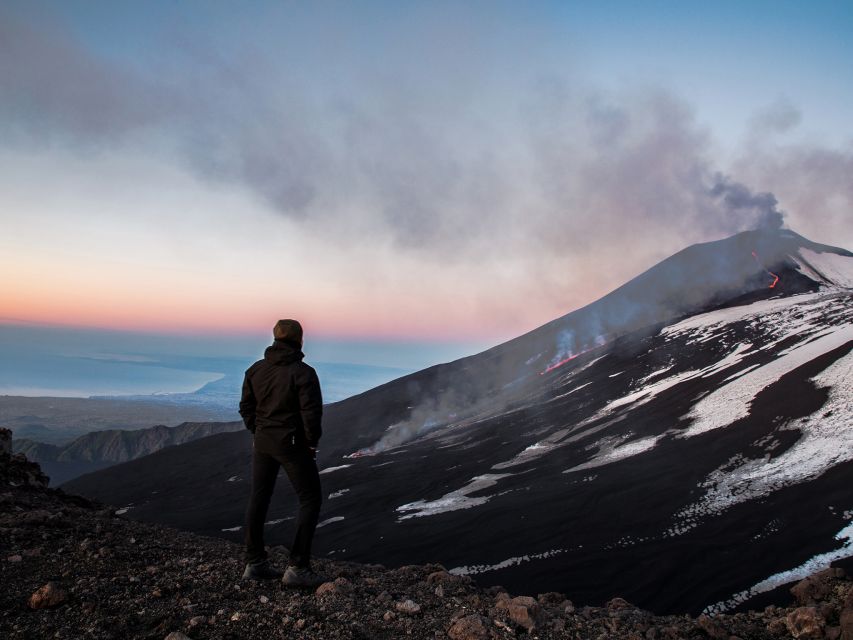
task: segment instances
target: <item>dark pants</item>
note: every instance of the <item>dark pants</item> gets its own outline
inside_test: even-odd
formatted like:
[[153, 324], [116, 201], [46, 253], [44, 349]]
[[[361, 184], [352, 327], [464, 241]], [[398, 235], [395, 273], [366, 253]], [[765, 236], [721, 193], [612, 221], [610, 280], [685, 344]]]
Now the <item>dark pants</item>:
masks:
[[311, 546], [314, 533], [318, 520], [322, 497], [319, 476], [315, 460], [307, 447], [301, 446], [288, 453], [272, 455], [253, 451], [253, 462], [252, 490], [246, 516], [246, 559], [248, 563], [256, 563], [267, 559], [267, 554], [264, 545], [264, 526], [270, 501], [280, 467], [284, 469], [298, 497], [300, 507], [296, 525], [295, 537], [291, 547], [289, 564], [298, 567], [310, 567]]

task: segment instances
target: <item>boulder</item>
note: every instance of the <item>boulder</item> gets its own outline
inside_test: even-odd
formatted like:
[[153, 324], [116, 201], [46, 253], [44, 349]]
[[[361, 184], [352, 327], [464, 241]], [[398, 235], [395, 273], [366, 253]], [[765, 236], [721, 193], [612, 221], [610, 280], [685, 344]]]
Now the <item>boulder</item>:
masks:
[[789, 590], [799, 604], [803, 606], [810, 605], [826, 598], [831, 591], [831, 587], [826, 580], [822, 577], [821, 573], [812, 575], [802, 580]]
[[541, 608], [537, 600], [528, 596], [518, 596], [509, 600], [506, 608], [510, 618], [513, 622], [529, 631], [535, 628], [537, 620], [541, 611]]
[[818, 640], [824, 638], [824, 629], [825, 623], [815, 607], [800, 607], [788, 614], [785, 619], [786, 625], [788, 630], [793, 637], [799, 639], [814, 639]]

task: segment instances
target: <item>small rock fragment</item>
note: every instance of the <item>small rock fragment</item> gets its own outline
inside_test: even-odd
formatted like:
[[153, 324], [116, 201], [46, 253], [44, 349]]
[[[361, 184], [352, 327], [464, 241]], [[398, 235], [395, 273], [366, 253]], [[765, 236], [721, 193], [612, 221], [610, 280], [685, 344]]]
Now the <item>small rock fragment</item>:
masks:
[[397, 603], [395, 607], [397, 611], [411, 615], [415, 615], [421, 611], [421, 606], [415, 602], [410, 599], [403, 600], [404, 601]]
[[190, 640], [190, 638], [181, 632], [175, 631], [170, 633], [166, 636], [164, 640]]
[[488, 640], [489, 636], [488, 621], [481, 616], [475, 614], [471, 615], [467, 615], [456, 620], [448, 630], [447, 635], [452, 640]]
[[67, 592], [54, 582], [48, 582], [32, 594], [28, 601], [28, 606], [33, 609], [39, 609], [52, 607], [61, 604], [67, 600]]
[[612, 611], [624, 610], [631, 609], [635, 609], [636, 607], [622, 598], [616, 596], [606, 603], [606, 608]]

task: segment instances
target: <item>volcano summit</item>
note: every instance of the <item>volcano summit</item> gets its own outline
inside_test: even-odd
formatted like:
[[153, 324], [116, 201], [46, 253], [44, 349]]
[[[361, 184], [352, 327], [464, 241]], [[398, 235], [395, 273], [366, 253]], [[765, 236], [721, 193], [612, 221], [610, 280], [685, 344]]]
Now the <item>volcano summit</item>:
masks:
[[[780, 587], [827, 565], [853, 557], [853, 355], [853, 254], [783, 231], [747, 231], [724, 240], [688, 247], [590, 305], [483, 353], [426, 369], [326, 407], [320, 466], [326, 496], [315, 548], [320, 556], [393, 565], [437, 562], [484, 585], [500, 584], [516, 592], [561, 591], [577, 603], [600, 604], [617, 595], [656, 612], [717, 612], [774, 601]], [[251, 448], [249, 433], [226, 433], [176, 447], [72, 481], [63, 488], [128, 509], [128, 516], [224, 537], [240, 538]], [[287, 540], [294, 497], [282, 486], [270, 513], [268, 540]]]

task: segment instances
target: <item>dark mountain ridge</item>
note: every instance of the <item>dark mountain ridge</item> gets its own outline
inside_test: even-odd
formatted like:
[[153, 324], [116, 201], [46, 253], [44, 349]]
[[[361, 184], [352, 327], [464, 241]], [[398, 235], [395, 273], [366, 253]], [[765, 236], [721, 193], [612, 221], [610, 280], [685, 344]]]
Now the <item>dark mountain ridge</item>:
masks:
[[162, 425], [133, 430], [106, 430], [87, 433], [64, 445], [54, 445], [26, 439], [14, 439], [12, 443], [14, 453], [22, 453], [29, 459], [40, 464], [51, 479], [52, 485], [58, 485], [80, 475], [145, 456], [166, 447], [182, 444], [214, 434], [243, 429], [241, 422], [186, 422], [174, 427]]
[[[755, 231], [684, 249], [593, 304], [482, 353], [412, 374], [327, 407], [319, 460], [327, 493], [315, 550], [329, 557], [394, 564], [437, 561], [484, 584], [564, 591], [577, 601], [596, 604], [618, 594], [658, 612], [727, 610], [774, 596], [782, 585], [816, 566], [853, 556], [849, 523], [853, 516], [853, 461], [850, 456], [847, 364], [853, 344], [853, 253], [807, 241], [791, 231]], [[247, 488], [250, 437], [234, 432], [173, 448], [68, 483], [68, 489], [130, 508], [130, 516], [238, 540]], [[281, 486], [269, 515], [270, 540], [286, 540], [292, 508], [289, 487]]]

